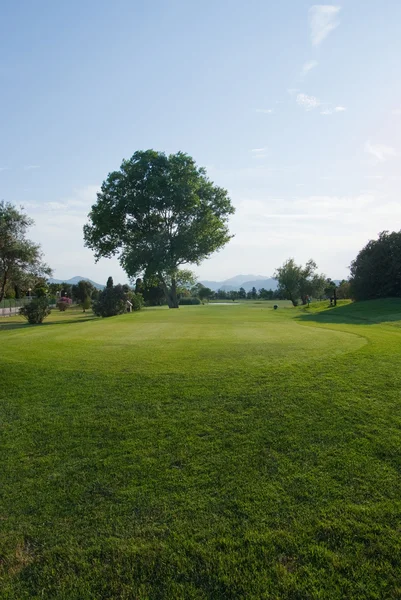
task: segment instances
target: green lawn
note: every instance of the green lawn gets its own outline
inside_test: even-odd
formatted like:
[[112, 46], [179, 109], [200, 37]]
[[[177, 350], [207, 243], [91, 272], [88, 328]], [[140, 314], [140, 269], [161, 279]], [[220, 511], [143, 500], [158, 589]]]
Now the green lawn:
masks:
[[401, 599], [401, 299], [326, 308], [327, 303], [294, 309], [282, 306], [275, 312], [271, 303], [189, 306], [178, 310], [154, 309], [103, 320], [78, 312], [54, 313], [42, 326], [28, 326], [19, 318], [0, 319], [0, 599], [93, 600], [108, 599], [173, 600], [186, 599]]

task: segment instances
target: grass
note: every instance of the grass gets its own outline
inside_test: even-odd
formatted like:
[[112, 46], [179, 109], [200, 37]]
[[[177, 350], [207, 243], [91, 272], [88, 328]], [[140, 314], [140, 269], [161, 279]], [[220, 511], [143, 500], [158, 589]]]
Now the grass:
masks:
[[232, 307], [211, 305], [182, 307], [178, 310], [154, 309], [104, 320], [74, 311], [52, 314], [44, 326], [28, 326], [18, 318], [0, 319], [0, 448], [2, 460], [0, 498], [0, 597], [6, 599], [149, 599], [286, 599], [401, 598], [400, 570], [401, 566], [401, 300], [327, 306], [327, 302], [298, 309], [248, 303]]

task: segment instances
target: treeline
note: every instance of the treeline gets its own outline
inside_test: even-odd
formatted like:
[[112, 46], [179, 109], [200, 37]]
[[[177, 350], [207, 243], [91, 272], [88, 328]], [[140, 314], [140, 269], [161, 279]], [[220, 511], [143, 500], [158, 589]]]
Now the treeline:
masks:
[[258, 290], [254, 287], [248, 292], [242, 287], [238, 290], [226, 290], [220, 289], [215, 292], [209, 290], [210, 294], [208, 299], [219, 300], [230, 300], [234, 301], [247, 299], [248, 300], [269, 300], [282, 299], [280, 292], [276, 290], [262, 288]]
[[[133, 265], [126, 269], [128, 277], [133, 273], [143, 273], [145, 277], [136, 279], [135, 286], [107, 285], [104, 291], [99, 290], [88, 281], [80, 281], [77, 285], [48, 283], [53, 270], [44, 262], [40, 246], [27, 238], [27, 231], [34, 221], [10, 203], [0, 201], [0, 300], [33, 296], [37, 298], [46, 298], [48, 304], [57, 304], [64, 309], [63, 298], [81, 305], [84, 310], [92, 307], [96, 314], [107, 316], [123, 312], [127, 306], [139, 307], [143, 304], [151, 306], [167, 304], [174, 309], [180, 304], [193, 304], [213, 300], [266, 300], [289, 299], [295, 307], [298, 303], [306, 304], [312, 299], [332, 298], [362, 300], [389, 297], [401, 297], [401, 232], [382, 232], [376, 240], [369, 241], [352, 262], [350, 269], [350, 278], [338, 284], [318, 271], [316, 262], [311, 259], [304, 265], [297, 264], [293, 258], [288, 259], [274, 274], [278, 286], [276, 290], [256, 289], [246, 292], [244, 288], [228, 291], [220, 289], [216, 292], [198, 282], [191, 271], [179, 268], [173, 261], [168, 267], [157, 269], [154, 250], [149, 246], [141, 268]], [[229, 215], [232, 211], [225, 190], [209, 188], [209, 183], [204, 177], [203, 171], [199, 171], [200, 184], [208, 186], [208, 193], [219, 198], [215, 209], [220, 217], [213, 221], [213, 214], [208, 215], [213, 222], [214, 232], [208, 243], [215, 250], [223, 245], [228, 239], [225, 218], [220, 220], [222, 214]], [[199, 262], [200, 258], [193, 254], [184, 254], [178, 264]], [[186, 249], [191, 249], [190, 236], [187, 231], [182, 242]], [[116, 308], [107, 308], [113, 295]], [[179, 154], [178, 165], [189, 158]], [[205, 246], [202, 257], [206, 258], [210, 254]], [[152, 261], [152, 268], [147, 268], [145, 259]], [[158, 226], [163, 229], [165, 225], [162, 219]], [[102, 257], [103, 241], [98, 252]], [[157, 235], [154, 244], [161, 242]], [[192, 174], [193, 165], [190, 161], [189, 167]], [[96, 235], [92, 241], [96, 247]], [[149, 234], [156, 235], [152, 228]], [[147, 210], [146, 202], [142, 209]], [[39, 302], [45, 305], [45, 299]], [[170, 199], [173, 204], [177, 199]]]

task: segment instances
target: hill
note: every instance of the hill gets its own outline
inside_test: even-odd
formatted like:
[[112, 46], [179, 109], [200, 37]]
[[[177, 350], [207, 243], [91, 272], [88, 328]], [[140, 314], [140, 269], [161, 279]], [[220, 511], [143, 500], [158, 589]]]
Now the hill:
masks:
[[262, 288], [275, 290], [277, 287], [277, 281], [271, 278], [265, 276], [245, 275], [239, 275], [223, 281], [202, 280], [199, 282], [213, 290], [216, 291], [220, 289], [227, 291], [238, 291], [241, 286], [247, 291], [251, 291], [254, 286], [258, 290]]
[[76, 285], [79, 281], [83, 280], [87, 281], [93, 285], [95, 287], [100, 290], [104, 289], [105, 285], [97, 283], [90, 279], [86, 277], [78, 276], [73, 277], [73, 278], [66, 280], [51, 278], [47, 281], [50, 283], [54, 283], [59, 284], [64, 283], [72, 285]]

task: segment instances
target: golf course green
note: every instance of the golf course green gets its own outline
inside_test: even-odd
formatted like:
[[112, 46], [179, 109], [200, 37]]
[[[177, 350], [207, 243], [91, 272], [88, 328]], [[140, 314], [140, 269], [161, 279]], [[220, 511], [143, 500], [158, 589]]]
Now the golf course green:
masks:
[[368, 599], [401, 598], [401, 299], [328, 305], [328, 301], [291, 309], [287, 303], [253, 302], [145, 309], [140, 312], [104, 319], [73, 309], [64, 313], [54, 311], [42, 325], [30, 326], [19, 317], [0, 319], [0, 598], [9, 600], [190, 599]]

